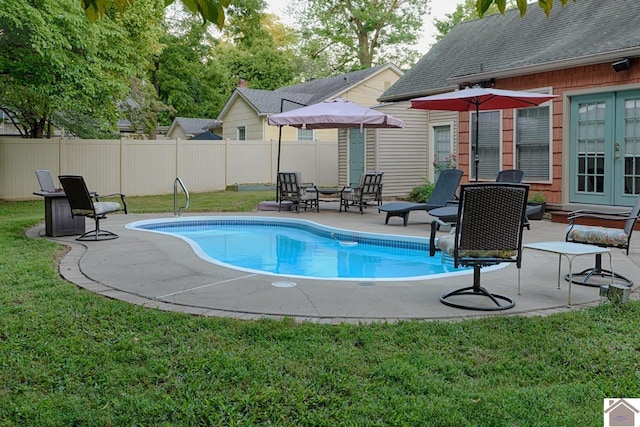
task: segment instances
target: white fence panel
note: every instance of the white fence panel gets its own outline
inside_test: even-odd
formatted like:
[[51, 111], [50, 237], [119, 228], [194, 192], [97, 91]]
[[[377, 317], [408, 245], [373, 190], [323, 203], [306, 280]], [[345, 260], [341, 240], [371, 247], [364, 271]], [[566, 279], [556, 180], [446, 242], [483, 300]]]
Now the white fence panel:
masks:
[[272, 169], [272, 142], [268, 141], [227, 141], [226, 172], [227, 181], [225, 185], [231, 185], [247, 183], [258, 184], [275, 182], [275, 173]]
[[[34, 171], [38, 169], [49, 169], [54, 177], [64, 174], [76, 174], [84, 176], [89, 188], [100, 193], [120, 192], [130, 195], [168, 194], [173, 192], [173, 184], [176, 176], [182, 179], [190, 192], [201, 192], [223, 190], [229, 185], [244, 184], [275, 184], [277, 165], [278, 141], [235, 141], [133, 140], [28, 139], [1, 137], [0, 142], [0, 199], [11, 200], [34, 199], [33, 192], [39, 190]], [[337, 142], [285, 141], [281, 147], [281, 170], [301, 171], [304, 181], [326, 186], [336, 186], [338, 182]]]
[[122, 147], [122, 167], [123, 193], [129, 195], [170, 194], [173, 190], [173, 181], [176, 176], [176, 140], [123, 140]]
[[192, 141], [181, 141], [178, 145], [178, 164], [176, 176], [180, 177], [190, 192], [203, 192], [223, 190], [226, 188], [226, 170], [225, 166], [226, 158], [226, 143], [223, 141]]

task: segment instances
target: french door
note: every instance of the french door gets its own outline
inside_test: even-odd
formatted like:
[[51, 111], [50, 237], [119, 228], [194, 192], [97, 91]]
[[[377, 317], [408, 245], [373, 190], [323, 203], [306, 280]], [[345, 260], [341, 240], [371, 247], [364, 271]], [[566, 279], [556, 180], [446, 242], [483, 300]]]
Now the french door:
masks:
[[640, 91], [625, 91], [612, 93], [577, 96], [571, 98], [570, 177], [570, 192], [569, 197], [571, 202], [626, 206], [632, 206], [640, 191]]
[[348, 134], [349, 142], [349, 183], [354, 185], [358, 184], [361, 174], [364, 173], [365, 167], [365, 129], [354, 128], [349, 130]]

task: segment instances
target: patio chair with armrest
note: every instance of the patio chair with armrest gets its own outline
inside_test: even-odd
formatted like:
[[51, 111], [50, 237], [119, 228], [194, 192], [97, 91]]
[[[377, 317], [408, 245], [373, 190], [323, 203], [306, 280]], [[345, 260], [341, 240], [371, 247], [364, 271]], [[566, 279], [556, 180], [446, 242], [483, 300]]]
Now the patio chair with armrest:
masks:
[[374, 202], [378, 205], [380, 204], [382, 188], [382, 181], [384, 172], [366, 172], [361, 175], [358, 183], [356, 187], [351, 186], [345, 187], [340, 194], [340, 212], [342, 212], [343, 206], [346, 212], [349, 206], [358, 206], [361, 214], [364, 214], [363, 210], [369, 202]]
[[403, 225], [407, 226], [410, 212], [416, 210], [423, 210], [428, 211], [445, 206], [455, 199], [457, 189], [463, 174], [463, 171], [459, 169], [444, 169], [440, 174], [429, 198], [425, 203], [399, 202], [394, 202], [382, 205], [377, 209], [387, 213], [385, 220], [386, 225], [391, 217], [399, 217], [403, 219]]
[[117, 234], [100, 228], [100, 220], [105, 219], [107, 214], [123, 210], [126, 215], [127, 207], [124, 194], [116, 193], [100, 196], [102, 198], [108, 198], [118, 196], [122, 203], [105, 201], [99, 201], [98, 198], [90, 193], [82, 176], [72, 175], [60, 175], [59, 179], [70, 205], [72, 216], [83, 216], [94, 219], [95, 223], [95, 229], [87, 232], [76, 238], [76, 240], [85, 241], [109, 240], [118, 238]]
[[[443, 255], [452, 257], [456, 268], [460, 266], [473, 266], [473, 285], [446, 293], [439, 298], [442, 303], [454, 307], [473, 310], [492, 311], [509, 309], [515, 305], [514, 300], [508, 296], [492, 293], [481, 285], [481, 267], [489, 266], [507, 262], [516, 264], [518, 271], [518, 293], [520, 293], [520, 272], [522, 257], [522, 239], [526, 218], [526, 208], [529, 186], [524, 184], [501, 183], [462, 184], [456, 226], [454, 232], [436, 240], [432, 229], [431, 254], [435, 253], [434, 246], [438, 247]], [[487, 299], [483, 305], [471, 305], [469, 297], [479, 297]]]
[[307, 207], [316, 207], [317, 212], [319, 212], [319, 193], [315, 185], [308, 183], [303, 185], [300, 172], [278, 172], [278, 180], [280, 188], [278, 211], [280, 211], [282, 206], [282, 201], [291, 202], [298, 213], [300, 212], [300, 207], [303, 206], [306, 212]]
[[[630, 211], [622, 212], [591, 210], [580, 210], [569, 213], [567, 218], [570, 223], [567, 227], [565, 241], [570, 242], [589, 244], [609, 248], [619, 248], [625, 250], [628, 256], [631, 237], [634, 228], [640, 214], [640, 195]], [[633, 281], [621, 275], [602, 268], [602, 254], [595, 254], [595, 266], [578, 273], [571, 273], [572, 283], [601, 287], [602, 283], [590, 281], [597, 276], [610, 279], [612, 275], [614, 279], [620, 281], [623, 285], [632, 286]], [[620, 224], [624, 228], [614, 228], [598, 226], [581, 225], [577, 223], [585, 220], [605, 220]], [[569, 274], [564, 278], [569, 281]], [[585, 277], [579, 281], [580, 276]]]

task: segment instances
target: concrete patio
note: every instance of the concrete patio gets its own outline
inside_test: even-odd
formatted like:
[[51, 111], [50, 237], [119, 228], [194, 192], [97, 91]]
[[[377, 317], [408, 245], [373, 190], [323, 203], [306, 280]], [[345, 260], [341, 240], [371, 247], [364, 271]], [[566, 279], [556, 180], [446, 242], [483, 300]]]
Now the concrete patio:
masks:
[[[467, 311], [446, 306], [439, 302], [440, 294], [472, 284], [472, 273], [443, 279], [369, 282], [301, 279], [249, 273], [215, 265], [198, 258], [183, 240], [169, 236], [127, 229], [125, 224], [144, 219], [173, 217], [169, 215], [110, 215], [101, 226], [120, 235], [119, 239], [99, 242], [77, 242], [74, 236], [50, 238], [71, 248], [59, 265], [61, 276], [78, 286], [107, 297], [162, 310], [183, 312], [198, 315], [247, 319], [292, 317], [297, 320], [324, 323], [390, 321], [405, 319], [433, 320], [458, 319], [500, 315], [542, 315], [593, 306], [602, 302], [598, 287], [572, 285], [571, 307], [567, 307], [568, 282], [562, 280], [561, 289], [557, 290], [558, 255], [525, 249], [521, 275], [522, 294], [517, 294], [517, 269], [513, 263], [496, 270], [482, 272], [482, 285], [492, 292], [504, 294], [515, 299], [515, 308], [498, 312]], [[370, 206], [362, 216], [356, 210], [339, 213], [336, 202], [321, 202], [320, 212], [259, 212], [235, 214], [214, 213], [210, 216], [252, 215], [303, 219], [334, 227], [376, 233], [427, 237], [432, 217], [421, 211], [412, 212], [406, 228], [400, 219], [384, 226], [385, 214]], [[619, 249], [611, 249], [614, 270], [636, 282], [631, 297], [636, 298], [640, 276], [640, 246], [633, 245], [629, 256]], [[563, 241], [565, 225], [543, 220], [531, 222], [531, 230], [524, 230], [525, 242]], [[589, 255], [576, 257], [573, 262], [574, 272], [593, 266], [595, 257]], [[44, 223], [28, 231], [32, 237], [44, 236]], [[297, 286], [285, 288], [272, 286], [278, 280], [292, 280]], [[568, 261], [562, 258], [562, 274], [568, 273]], [[185, 217], [210, 215], [184, 213]], [[87, 221], [87, 229], [93, 229], [93, 221]], [[605, 255], [603, 262], [606, 269], [609, 260]]]

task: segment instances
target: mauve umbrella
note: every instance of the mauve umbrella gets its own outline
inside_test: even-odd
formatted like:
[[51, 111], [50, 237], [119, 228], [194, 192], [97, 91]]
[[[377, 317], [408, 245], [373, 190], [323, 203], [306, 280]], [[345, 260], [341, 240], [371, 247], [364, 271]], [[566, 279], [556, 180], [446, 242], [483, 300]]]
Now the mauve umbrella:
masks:
[[392, 116], [357, 104], [340, 98], [329, 101], [326, 101], [269, 116], [268, 121], [269, 125], [290, 126], [309, 129], [350, 128], [404, 128], [404, 122]]
[[[392, 116], [357, 104], [340, 98], [331, 100], [268, 116], [268, 125], [289, 126], [298, 128], [313, 129], [352, 128], [404, 128], [404, 122]], [[280, 171], [281, 134], [280, 134], [278, 144], [277, 171]]]
[[534, 93], [523, 91], [517, 91], [488, 88], [467, 88], [462, 90], [413, 99], [411, 101], [411, 108], [418, 109], [460, 111], [476, 111], [475, 132], [475, 166], [476, 182], [478, 178], [479, 150], [478, 144], [479, 110], [489, 110], [532, 107], [539, 105], [556, 97], [556, 95]]

